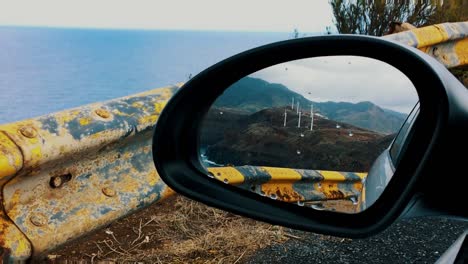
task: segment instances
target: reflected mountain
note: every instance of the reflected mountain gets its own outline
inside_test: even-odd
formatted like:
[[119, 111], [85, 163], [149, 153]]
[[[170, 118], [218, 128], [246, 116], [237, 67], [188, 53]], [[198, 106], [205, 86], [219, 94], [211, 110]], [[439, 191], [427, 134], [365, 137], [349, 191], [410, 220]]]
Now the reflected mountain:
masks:
[[[361, 128], [350, 124], [329, 119], [320, 114], [314, 115], [314, 122], [313, 131], [310, 130], [310, 112], [301, 116], [301, 127], [298, 129], [299, 115], [289, 107], [282, 106], [264, 109], [253, 113], [224, 107], [211, 109], [207, 115], [201, 131], [201, 146], [205, 159], [213, 163], [206, 165], [208, 166], [215, 164], [240, 166], [248, 165], [282, 167], [325, 170], [363, 172], [368, 171], [372, 163], [383, 150], [388, 147], [395, 135], [388, 135]], [[286, 126], [284, 126], [284, 114], [286, 110], [287, 116]]]
[[406, 117], [406, 114], [382, 108], [370, 102], [348, 103], [350, 102], [314, 102], [280, 84], [270, 83], [257, 78], [245, 77], [234, 84], [228, 89], [216, 101], [214, 106], [218, 108], [230, 109], [234, 112], [241, 113], [254, 113], [267, 108], [291, 106], [293, 96], [306, 113], [310, 110], [310, 105], [313, 104], [316, 112], [329, 119], [350, 124], [365, 129], [385, 134], [392, 134], [398, 132]]

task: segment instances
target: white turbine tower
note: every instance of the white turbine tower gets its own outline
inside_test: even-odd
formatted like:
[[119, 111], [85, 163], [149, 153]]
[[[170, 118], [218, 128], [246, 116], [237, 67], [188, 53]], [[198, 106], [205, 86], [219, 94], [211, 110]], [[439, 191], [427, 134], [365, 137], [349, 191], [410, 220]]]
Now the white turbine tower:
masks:
[[311, 103], [311, 113], [310, 111], [311, 115], [310, 113], [311, 117], [311, 120], [310, 131], [313, 131], [314, 117], [313, 110], [313, 106]]
[[298, 128], [300, 128], [301, 118], [301, 112], [299, 112], [298, 124]]
[[293, 111], [294, 107], [294, 97], [292, 97], [292, 103], [291, 108]]
[[287, 117], [287, 112], [285, 108], [284, 117], [284, 127], [286, 127]]
[[299, 102], [297, 102], [297, 114], [299, 114]]

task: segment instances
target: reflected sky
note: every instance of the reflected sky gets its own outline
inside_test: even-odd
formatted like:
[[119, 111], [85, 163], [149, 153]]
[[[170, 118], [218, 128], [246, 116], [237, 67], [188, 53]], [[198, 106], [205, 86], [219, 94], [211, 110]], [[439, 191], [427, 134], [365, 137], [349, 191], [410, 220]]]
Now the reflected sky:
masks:
[[418, 100], [417, 92], [410, 80], [402, 73], [392, 66], [380, 61], [364, 57], [348, 56], [329, 56], [298, 60], [276, 65], [254, 73], [252, 77], [260, 78], [272, 83], [280, 83], [310, 100], [318, 102], [332, 101], [337, 102], [355, 102], [370, 101], [382, 107], [404, 113], [409, 113]]

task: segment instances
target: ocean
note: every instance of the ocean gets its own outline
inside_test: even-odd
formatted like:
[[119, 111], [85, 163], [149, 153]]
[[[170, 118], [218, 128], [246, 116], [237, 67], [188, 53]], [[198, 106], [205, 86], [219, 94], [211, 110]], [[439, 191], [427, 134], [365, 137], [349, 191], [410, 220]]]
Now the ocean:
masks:
[[38, 116], [95, 102], [107, 100], [177, 83], [187, 81], [190, 75], [194, 75], [213, 64], [242, 51], [269, 43], [291, 38], [291, 33], [226, 32], [204, 31], [123, 30], [77, 29], [19, 27], [0, 27], [0, 124]]

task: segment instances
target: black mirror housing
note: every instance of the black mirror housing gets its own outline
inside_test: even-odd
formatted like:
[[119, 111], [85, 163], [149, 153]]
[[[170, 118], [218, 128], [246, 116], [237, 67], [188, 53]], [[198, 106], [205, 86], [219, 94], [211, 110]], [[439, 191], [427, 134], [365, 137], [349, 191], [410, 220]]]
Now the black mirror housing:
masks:
[[[164, 109], [158, 121], [153, 138], [153, 156], [156, 168], [164, 182], [179, 193], [212, 206], [263, 221], [298, 229], [331, 235], [351, 237], [364, 237], [377, 233], [387, 227], [405, 212], [408, 215], [421, 212], [418, 208], [424, 207], [428, 213], [444, 212], [451, 215], [466, 217], [466, 210], [456, 206], [447, 207], [447, 199], [451, 199], [452, 191], [439, 189], [433, 172], [439, 172], [446, 166], [450, 166], [452, 173], [460, 173], [460, 167], [451, 162], [444, 164], [450, 158], [446, 154], [450, 146], [468, 146], [467, 140], [462, 138], [468, 131], [468, 92], [447, 70], [434, 59], [416, 49], [375, 37], [348, 35], [303, 38], [274, 43], [247, 51], [227, 59], [207, 69], [193, 78], [176, 93]], [[255, 194], [246, 192], [207, 177], [206, 172], [200, 162], [198, 150], [200, 123], [208, 109], [223, 91], [236, 81], [249, 74], [272, 65], [298, 59], [333, 55], [344, 55], [368, 57], [382, 61], [395, 67], [408, 77], [416, 88], [420, 102], [420, 112], [412, 128], [412, 136], [407, 139], [407, 147], [401, 157], [392, 179], [378, 200], [366, 210], [356, 214], [343, 214], [327, 211], [312, 211], [305, 208], [293, 206], [266, 198], [260, 198]], [[448, 175], [445, 180], [455, 180], [455, 175]]]

